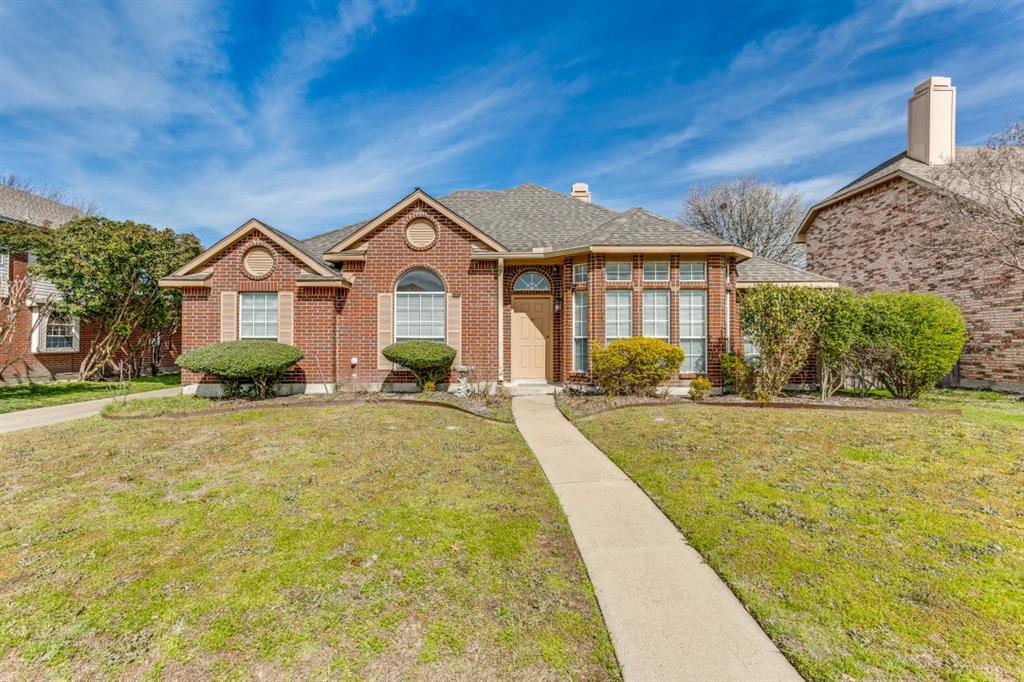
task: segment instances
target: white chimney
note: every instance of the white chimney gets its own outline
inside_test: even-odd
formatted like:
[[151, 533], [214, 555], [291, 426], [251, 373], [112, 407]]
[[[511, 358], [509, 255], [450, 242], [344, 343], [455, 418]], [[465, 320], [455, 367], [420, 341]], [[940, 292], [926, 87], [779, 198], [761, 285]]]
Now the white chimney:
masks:
[[572, 189], [570, 195], [572, 197], [587, 203], [591, 203], [591, 194], [587, 183], [577, 182], [572, 185]]
[[934, 76], [915, 86], [913, 95], [908, 101], [908, 133], [907, 152], [909, 157], [931, 165], [951, 163], [954, 159], [955, 149], [955, 128], [956, 88], [952, 86], [950, 78]]

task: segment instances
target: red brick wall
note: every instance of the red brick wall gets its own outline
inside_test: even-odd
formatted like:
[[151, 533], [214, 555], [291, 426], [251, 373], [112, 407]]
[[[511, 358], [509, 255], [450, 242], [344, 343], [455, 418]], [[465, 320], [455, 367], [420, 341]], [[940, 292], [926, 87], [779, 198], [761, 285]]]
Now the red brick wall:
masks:
[[[0, 348], [0, 367], [6, 366], [9, 361], [14, 361], [1, 376], [0, 381], [14, 381], [48, 379], [66, 375], [77, 375], [82, 361], [88, 352], [97, 330], [96, 325], [86, 320], [81, 321], [79, 331], [80, 336], [79, 351], [31, 353], [32, 313], [31, 309], [24, 309], [18, 314], [12, 342]], [[165, 353], [162, 360], [164, 370], [177, 369], [173, 362], [181, 345], [180, 332], [164, 342]], [[13, 254], [10, 259], [10, 280], [25, 278], [28, 274], [28, 262], [26, 254]], [[148, 362], [143, 361], [143, 371], [149, 372]]]
[[[970, 249], [953, 230], [947, 229], [939, 217], [935, 193], [913, 182], [899, 178], [820, 211], [807, 235], [807, 269], [833, 278], [858, 291], [920, 291], [943, 295], [958, 305], [964, 313], [970, 337], [961, 358], [962, 377], [972, 382], [1024, 388], [1024, 276], [1008, 267], [971, 261], [963, 256]], [[938, 250], [923, 248], [924, 244], [934, 245]]]

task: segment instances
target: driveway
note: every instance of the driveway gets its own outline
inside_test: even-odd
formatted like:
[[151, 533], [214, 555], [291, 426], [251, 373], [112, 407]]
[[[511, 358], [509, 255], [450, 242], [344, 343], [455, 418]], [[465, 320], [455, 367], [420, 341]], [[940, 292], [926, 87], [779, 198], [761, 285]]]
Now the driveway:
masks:
[[[118, 397], [78, 402], [61, 405], [18, 411], [0, 415], [0, 433], [10, 432], [19, 430], [86, 418], [97, 415], [106, 404], [122, 398]], [[169, 388], [130, 394], [126, 396], [128, 400], [179, 395], [182, 391], [180, 386]]]
[[625, 680], [760, 681], [798, 681], [802, 679], [725, 584], [638, 486], [559, 413], [551, 395], [514, 397], [512, 407], [517, 426], [541, 464], [560, 501], [597, 594]]

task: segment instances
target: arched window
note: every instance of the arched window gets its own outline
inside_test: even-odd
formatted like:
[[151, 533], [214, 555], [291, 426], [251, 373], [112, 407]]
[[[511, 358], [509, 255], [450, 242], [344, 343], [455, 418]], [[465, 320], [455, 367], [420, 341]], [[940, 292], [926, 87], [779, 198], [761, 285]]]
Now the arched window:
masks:
[[543, 292], [547, 292], [551, 290], [550, 283], [546, 277], [536, 272], [526, 272], [519, 276], [514, 285], [514, 291], [521, 292], [531, 292], [536, 291]]
[[445, 291], [443, 283], [437, 275], [427, 269], [415, 269], [407, 272], [397, 281], [395, 299], [395, 341], [418, 340], [445, 341]]

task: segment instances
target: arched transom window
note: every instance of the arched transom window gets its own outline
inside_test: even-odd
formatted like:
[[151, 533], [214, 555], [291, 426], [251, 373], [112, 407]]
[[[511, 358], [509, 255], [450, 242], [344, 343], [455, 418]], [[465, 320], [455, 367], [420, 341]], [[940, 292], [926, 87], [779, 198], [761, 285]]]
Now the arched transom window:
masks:
[[445, 291], [443, 283], [437, 275], [427, 269], [415, 269], [407, 272], [397, 281], [395, 299], [395, 341], [418, 340], [445, 341]]
[[547, 292], [551, 290], [550, 283], [546, 277], [539, 273], [535, 272], [526, 272], [519, 276], [514, 285], [514, 291], [521, 292]]

